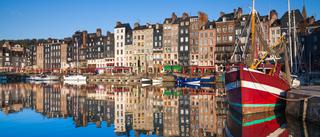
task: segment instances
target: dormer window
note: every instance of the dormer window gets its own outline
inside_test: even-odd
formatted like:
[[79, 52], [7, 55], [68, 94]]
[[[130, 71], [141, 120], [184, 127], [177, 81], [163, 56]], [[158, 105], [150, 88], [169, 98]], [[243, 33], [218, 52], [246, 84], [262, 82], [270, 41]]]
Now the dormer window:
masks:
[[225, 17], [223, 17], [223, 22], [226, 22], [227, 18]]

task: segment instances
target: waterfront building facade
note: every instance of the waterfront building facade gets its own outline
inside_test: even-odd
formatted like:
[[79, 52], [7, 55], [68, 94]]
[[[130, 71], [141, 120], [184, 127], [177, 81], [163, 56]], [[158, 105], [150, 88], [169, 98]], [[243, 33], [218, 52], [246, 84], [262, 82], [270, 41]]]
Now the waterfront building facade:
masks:
[[218, 71], [222, 71], [225, 70], [225, 65], [230, 62], [230, 59], [234, 50], [235, 38], [235, 17], [236, 17], [234, 12], [226, 14], [222, 12], [221, 11], [219, 19], [216, 22], [217, 44], [215, 52], [215, 63]]
[[117, 23], [114, 30], [115, 47], [114, 50], [115, 48], [114, 54], [115, 52], [115, 66], [126, 66], [125, 53], [125, 49], [126, 45], [128, 45], [132, 44], [132, 31], [130, 25], [131, 24], [118, 22]]
[[164, 62], [163, 61], [163, 25], [158, 23], [154, 25], [153, 42], [153, 68], [154, 68], [153, 72], [155, 73], [159, 73], [161, 70], [162, 66]]
[[215, 64], [214, 59], [215, 55], [216, 41], [216, 35], [215, 22], [211, 21], [201, 27], [201, 29], [199, 32], [199, 39], [198, 37], [199, 42], [198, 55], [194, 56], [191, 56], [191, 60], [193, 59], [197, 60], [197, 64], [195, 65], [202, 66], [214, 66]]

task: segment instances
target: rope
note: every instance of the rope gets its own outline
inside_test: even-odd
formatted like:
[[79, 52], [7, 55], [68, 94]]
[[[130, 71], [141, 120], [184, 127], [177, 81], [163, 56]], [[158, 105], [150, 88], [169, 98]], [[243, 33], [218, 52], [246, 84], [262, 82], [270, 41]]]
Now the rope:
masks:
[[[320, 97], [320, 96], [314, 95], [312, 95], [308, 97], [295, 99], [289, 99], [274, 95], [272, 93], [266, 92], [277, 98], [288, 101], [301, 101], [307, 99], [309, 99], [315, 97]], [[264, 86], [263, 87], [261, 83], [260, 85], [260, 81], [249, 71], [248, 71], [250, 75], [254, 78], [254, 81], [255, 79], [264, 90], [268, 91]]]

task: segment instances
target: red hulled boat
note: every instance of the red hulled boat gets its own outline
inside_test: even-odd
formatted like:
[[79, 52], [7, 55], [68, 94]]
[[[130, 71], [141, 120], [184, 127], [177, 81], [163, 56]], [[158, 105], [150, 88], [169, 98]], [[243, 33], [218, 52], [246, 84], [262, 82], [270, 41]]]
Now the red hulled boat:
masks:
[[237, 68], [233, 68], [226, 72], [225, 85], [226, 93], [227, 91], [228, 100], [230, 107], [238, 112], [243, 114], [247, 114], [261, 112], [272, 111], [279, 108], [283, 108], [285, 104], [285, 100], [279, 98], [285, 98], [286, 92], [290, 88], [286, 81], [280, 76], [280, 65], [276, 66], [276, 71], [271, 75], [265, 73], [261, 71], [248, 68], [244, 67], [241, 63]]
[[[285, 45], [285, 35], [282, 35], [276, 44], [272, 46], [267, 46], [259, 33], [255, 33], [255, 30], [260, 30], [254, 26], [262, 26], [260, 25], [255, 25], [256, 16], [259, 19], [258, 15], [254, 8], [254, 0], [253, 1], [253, 6], [252, 10], [250, 23], [252, 27], [248, 27], [248, 32], [251, 32], [251, 39], [247, 35], [248, 41], [251, 41], [251, 59], [245, 56], [244, 61], [240, 61], [239, 65], [231, 68], [227, 68], [225, 78], [225, 88], [227, 95], [229, 104], [231, 108], [242, 114], [248, 114], [261, 112], [272, 111], [276, 109], [281, 108], [285, 105], [285, 100], [282, 99], [286, 97], [286, 93], [290, 88], [290, 84], [286, 81], [292, 81], [289, 79], [285, 80], [281, 72], [281, 65], [277, 61], [276, 56], [270, 56], [271, 50], [275, 50], [275, 48]], [[286, 75], [290, 77], [290, 70], [286, 69]], [[285, 66], [288, 67], [287, 56], [285, 57]], [[256, 37], [258, 37], [254, 35], [257, 34], [259, 38], [259, 41], [255, 41]], [[255, 46], [259, 44], [263, 46]], [[259, 51], [260, 56], [257, 55]], [[284, 51], [285, 55], [286, 55], [286, 51]], [[268, 56], [270, 60], [267, 60]], [[283, 48], [284, 50], [287, 48]], [[243, 63], [246, 62], [247, 64]]]

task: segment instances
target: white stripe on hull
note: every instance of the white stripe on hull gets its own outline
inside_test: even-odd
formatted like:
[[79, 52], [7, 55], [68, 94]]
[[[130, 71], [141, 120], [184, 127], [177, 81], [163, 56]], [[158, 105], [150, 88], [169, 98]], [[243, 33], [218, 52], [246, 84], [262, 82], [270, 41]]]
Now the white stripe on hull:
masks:
[[[244, 71], [255, 72], [256, 73], [260, 73], [265, 74], [263, 72], [256, 70], [248, 68], [243, 68]], [[231, 73], [236, 71], [240, 71], [239, 70], [238, 68], [233, 68], [233, 69], [227, 72], [227, 73]]]
[[246, 88], [255, 89], [253, 90], [258, 90], [271, 93], [274, 94], [282, 96], [285, 96], [285, 91], [281, 89], [267, 85], [259, 83], [248, 81], [241, 81], [241, 85], [239, 79], [238, 81], [232, 82], [227, 84], [226, 86], [226, 90], [227, 92], [233, 89], [242, 87]]

